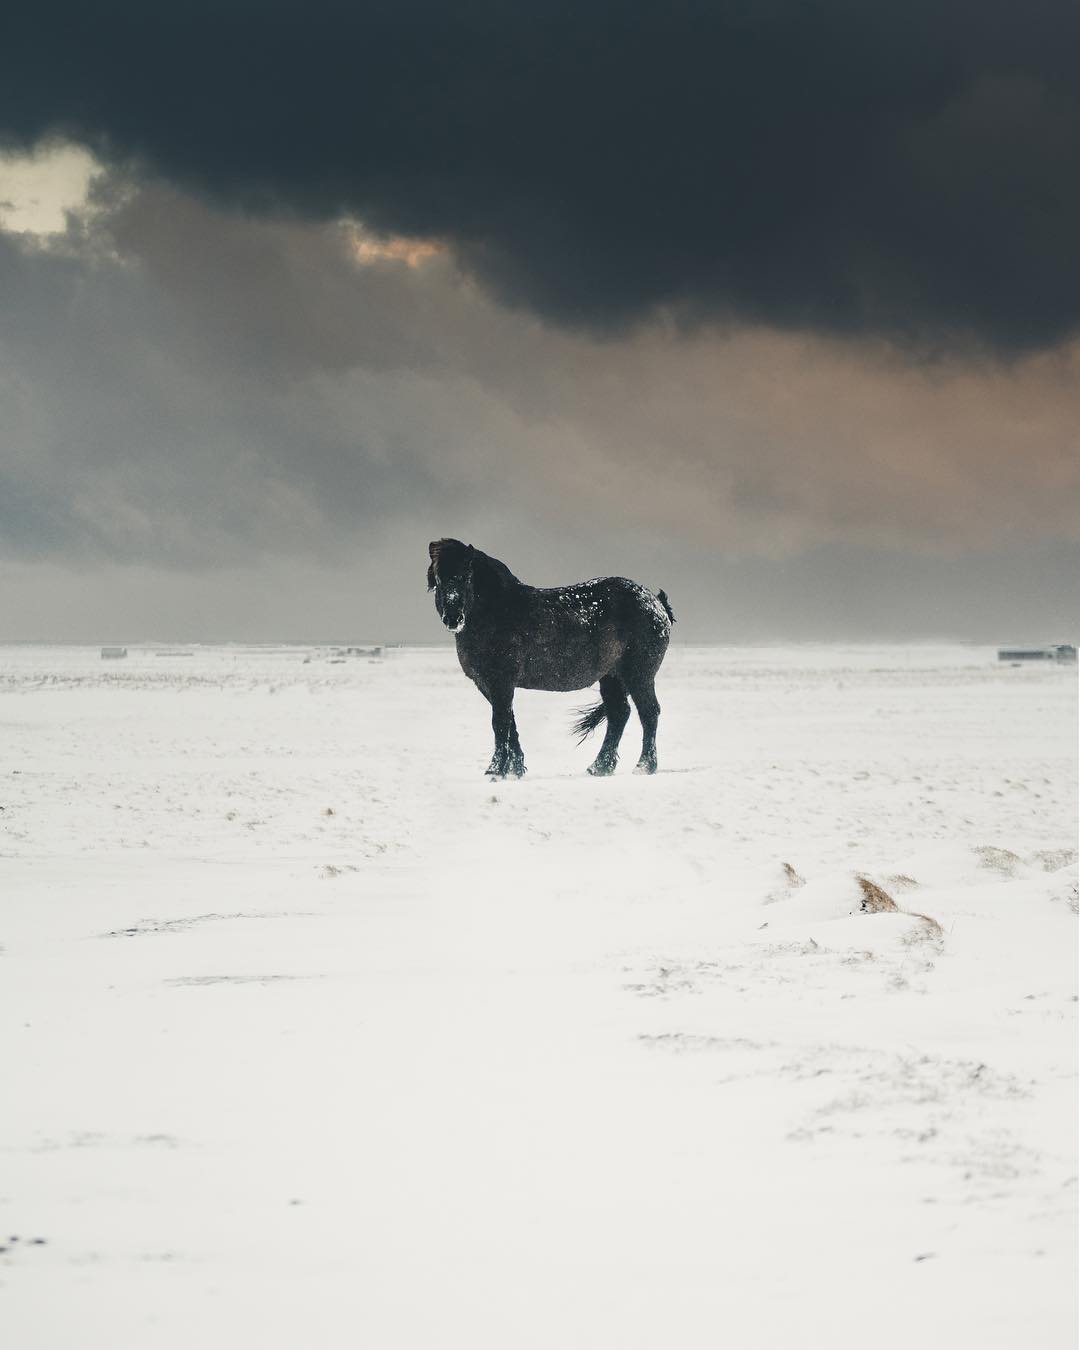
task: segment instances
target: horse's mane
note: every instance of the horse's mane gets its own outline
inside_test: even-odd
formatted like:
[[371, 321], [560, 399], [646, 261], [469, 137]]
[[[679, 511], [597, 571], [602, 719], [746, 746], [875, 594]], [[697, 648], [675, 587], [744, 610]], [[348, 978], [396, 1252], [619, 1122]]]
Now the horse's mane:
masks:
[[[522, 584], [504, 563], [478, 549], [471, 548], [474, 582], [480, 594], [489, 594]], [[433, 589], [435, 584], [435, 568], [442, 553], [465, 555], [470, 552], [469, 547], [457, 539], [445, 538], [434, 542], [428, 547], [431, 560], [427, 573], [428, 590]]]
[[492, 583], [500, 588], [522, 584], [505, 563], [479, 550], [474, 550], [474, 578], [477, 571], [486, 572]]

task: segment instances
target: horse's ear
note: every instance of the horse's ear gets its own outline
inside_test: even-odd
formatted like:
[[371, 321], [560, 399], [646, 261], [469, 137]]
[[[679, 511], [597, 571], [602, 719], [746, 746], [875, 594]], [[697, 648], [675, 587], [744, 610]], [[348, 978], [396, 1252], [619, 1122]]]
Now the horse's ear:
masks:
[[430, 562], [427, 572], [427, 587], [429, 591], [435, 588], [436, 583], [435, 566], [438, 560], [440, 550], [444, 542], [443, 540], [429, 542], [429, 554]]

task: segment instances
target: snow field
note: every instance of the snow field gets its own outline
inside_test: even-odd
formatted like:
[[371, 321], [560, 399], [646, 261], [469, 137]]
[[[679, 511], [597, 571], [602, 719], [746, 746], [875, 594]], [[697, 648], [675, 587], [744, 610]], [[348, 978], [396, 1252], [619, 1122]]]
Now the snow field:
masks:
[[[338, 1346], [506, 1348], [769, 1345], [1062, 1347], [1075, 1341], [1076, 1175], [1076, 672], [999, 668], [985, 648], [673, 648], [661, 673], [660, 775], [634, 777], [640, 730], [632, 718], [614, 779], [584, 776], [595, 749], [568, 737], [571, 710], [591, 697], [519, 693], [516, 709], [530, 774], [522, 783], [488, 783], [488, 710], [446, 648], [391, 650], [378, 662], [288, 647], [194, 649], [189, 657], [135, 649], [124, 663], [74, 648], [0, 648], [0, 1054], [5, 1067], [0, 1222], [0, 1315], [20, 1347]], [[872, 879], [900, 908], [862, 914], [858, 874]]]

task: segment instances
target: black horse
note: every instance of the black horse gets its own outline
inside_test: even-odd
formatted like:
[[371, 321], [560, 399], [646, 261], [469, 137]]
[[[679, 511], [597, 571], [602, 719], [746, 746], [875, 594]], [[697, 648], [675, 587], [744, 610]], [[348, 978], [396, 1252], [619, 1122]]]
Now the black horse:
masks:
[[573, 729], [584, 739], [606, 719], [606, 736], [589, 773], [606, 776], [615, 770], [618, 746], [629, 715], [628, 697], [633, 700], [643, 727], [643, 745], [636, 772], [655, 773], [657, 766], [655, 738], [660, 709], [653, 681], [666, 653], [675, 616], [662, 589], [657, 595], [623, 577], [607, 577], [555, 588], [536, 588], [522, 583], [502, 562], [453, 538], [429, 544], [428, 590], [435, 590], [435, 606], [445, 626], [455, 633], [460, 666], [491, 704], [495, 749], [487, 773], [495, 778], [522, 777], [526, 768], [512, 708], [515, 688], [566, 691], [584, 689], [598, 680], [601, 703], [583, 712]]

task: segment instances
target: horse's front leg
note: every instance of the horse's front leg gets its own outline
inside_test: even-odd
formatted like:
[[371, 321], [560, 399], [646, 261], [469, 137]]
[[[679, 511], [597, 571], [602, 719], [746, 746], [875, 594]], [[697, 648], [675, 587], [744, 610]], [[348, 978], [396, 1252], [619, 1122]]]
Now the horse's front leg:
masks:
[[515, 715], [511, 711], [509, 772], [515, 777], [519, 778], [524, 776], [526, 769], [524, 756], [518, 733]]
[[494, 737], [494, 753], [486, 774], [494, 778], [521, 777], [525, 774], [525, 763], [513, 711], [514, 688], [512, 684], [508, 686], [503, 685], [493, 689], [489, 696], [492, 708], [492, 725]]

